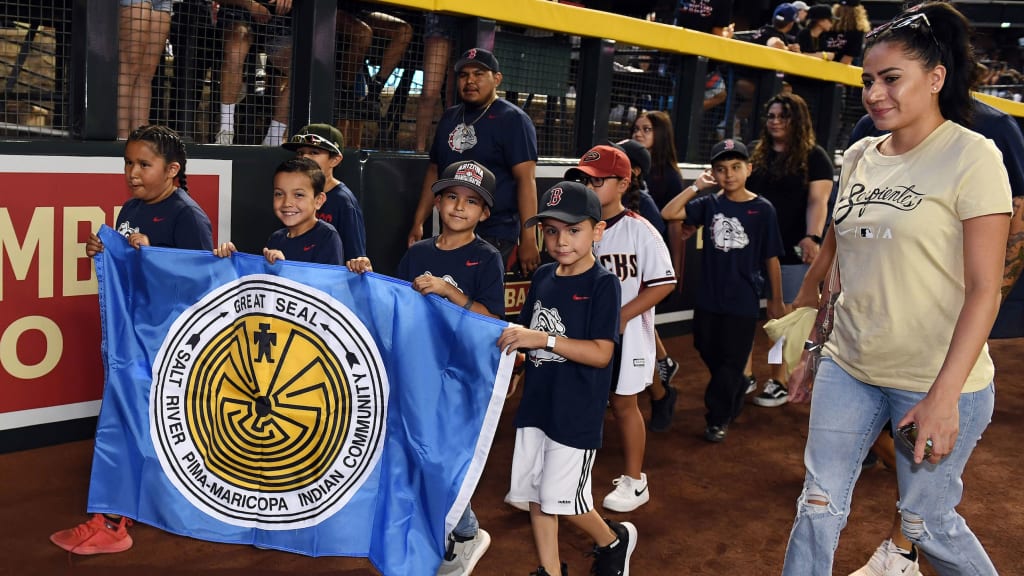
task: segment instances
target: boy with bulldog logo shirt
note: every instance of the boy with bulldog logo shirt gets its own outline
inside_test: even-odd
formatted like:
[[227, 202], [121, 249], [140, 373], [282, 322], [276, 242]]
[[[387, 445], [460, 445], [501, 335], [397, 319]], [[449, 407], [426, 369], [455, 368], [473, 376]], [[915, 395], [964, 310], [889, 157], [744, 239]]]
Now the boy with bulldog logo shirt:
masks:
[[[716, 443], [725, 440], [730, 422], [740, 413], [748, 384], [743, 374], [746, 359], [753, 344], [764, 284], [762, 269], [767, 271], [771, 295], [767, 308], [769, 319], [784, 316], [779, 258], [784, 252], [776, 214], [771, 203], [746, 189], [745, 184], [752, 170], [747, 149], [740, 141], [728, 139], [714, 145], [711, 154], [711, 174], [705, 173], [663, 207], [662, 214], [666, 220], [683, 220], [688, 224], [703, 226], [702, 272], [693, 319], [694, 345], [712, 375], [705, 393], [706, 417], [705, 440]], [[701, 190], [716, 185], [721, 188], [721, 192], [697, 197]]]

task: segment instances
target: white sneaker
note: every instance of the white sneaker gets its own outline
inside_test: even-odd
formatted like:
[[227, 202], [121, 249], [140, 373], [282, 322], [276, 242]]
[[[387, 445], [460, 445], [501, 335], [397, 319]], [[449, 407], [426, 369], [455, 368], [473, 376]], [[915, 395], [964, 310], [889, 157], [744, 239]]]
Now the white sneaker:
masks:
[[902, 549], [893, 543], [891, 539], [887, 539], [878, 547], [866, 565], [854, 572], [849, 576], [920, 576], [918, 560], [910, 560], [903, 555], [910, 552]]
[[603, 499], [603, 508], [617, 512], [629, 512], [648, 502], [650, 498], [646, 474], [642, 472], [640, 480], [624, 475], [612, 481], [616, 488]]
[[484, 529], [479, 529], [475, 538], [461, 542], [456, 540], [454, 535], [450, 534], [448, 545], [444, 559], [437, 572], [437, 576], [469, 576], [479, 561], [489, 548], [491, 541], [490, 535]]
[[214, 144], [219, 145], [233, 145], [234, 134], [233, 132], [225, 130], [221, 130], [215, 135]]

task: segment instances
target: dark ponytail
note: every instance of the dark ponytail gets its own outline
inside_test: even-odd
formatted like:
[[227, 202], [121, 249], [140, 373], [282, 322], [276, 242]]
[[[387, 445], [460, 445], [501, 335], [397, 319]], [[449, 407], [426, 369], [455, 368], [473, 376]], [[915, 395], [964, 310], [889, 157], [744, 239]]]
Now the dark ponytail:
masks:
[[165, 126], [157, 125], [145, 125], [137, 128], [129, 135], [128, 142], [141, 141], [149, 143], [157, 153], [168, 163], [177, 162], [180, 166], [177, 176], [179, 187], [187, 192], [186, 164], [187, 160], [185, 145], [179, 135], [173, 130]]

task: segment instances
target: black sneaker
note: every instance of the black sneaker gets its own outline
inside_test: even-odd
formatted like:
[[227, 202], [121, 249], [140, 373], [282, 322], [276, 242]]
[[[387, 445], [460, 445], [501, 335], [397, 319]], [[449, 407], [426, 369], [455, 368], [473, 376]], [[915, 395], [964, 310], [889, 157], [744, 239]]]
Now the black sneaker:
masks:
[[[530, 576], [550, 576], [543, 566], [538, 567], [537, 571], [530, 573]], [[561, 562], [561, 576], [568, 576], [568, 571], [566, 562]]]
[[757, 405], [764, 407], [775, 407], [780, 406], [788, 402], [788, 390], [786, 386], [770, 378], [766, 383], [764, 390], [761, 393], [754, 397], [753, 402]]
[[679, 370], [680, 366], [670, 357], [667, 356], [663, 359], [656, 361], [659, 376], [663, 385], [667, 388], [672, 380]]
[[648, 426], [650, 430], [659, 432], [667, 430], [670, 427], [674, 413], [678, 392], [674, 387], [666, 385], [666, 394], [659, 400], [651, 400], [651, 417]]
[[725, 440], [728, 432], [728, 425], [723, 425], [719, 426], [707, 426], [704, 433], [704, 437], [708, 442], [719, 443]]
[[616, 535], [618, 539], [607, 547], [595, 547], [592, 553], [594, 557], [591, 573], [597, 576], [629, 576], [629, 560], [636, 546], [637, 531], [634, 525], [628, 522], [621, 523], [605, 519], [605, 521]]

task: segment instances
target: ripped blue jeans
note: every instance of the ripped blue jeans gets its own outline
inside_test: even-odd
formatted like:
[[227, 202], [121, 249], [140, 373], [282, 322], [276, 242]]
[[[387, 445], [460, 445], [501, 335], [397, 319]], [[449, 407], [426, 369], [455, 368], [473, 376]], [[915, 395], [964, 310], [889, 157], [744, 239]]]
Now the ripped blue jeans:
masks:
[[[797, 503], [797, 513], [787, 546], [783, 576], [832, 575], [834, 552], [850, 511], [850, 500], [864, 458], [887, 420], [893, 420], [894, 427], [911, 407], [924, 398], [924, 394], [874, 386], [856, 380], [829, 358], [823, 358], [813, 392], [805, 460], [806, 474], [802, 493]], [[959, 434], [953, 452], [936, 465], [925, 462], [915, 466], [912, 453], [900, 441], [896, 441], [897, 472], [903, 533], [917, 545], [940, 575], [966, 574], [991, 576], [997, 573], [982, 545], [956, 510], [963, 493], [962, 474], [969, 457], [991, 419], [994, 405], [994, 387], [991, 383], [986, 389], [961, 395], [959, 403]]]

